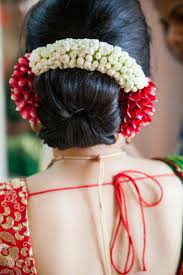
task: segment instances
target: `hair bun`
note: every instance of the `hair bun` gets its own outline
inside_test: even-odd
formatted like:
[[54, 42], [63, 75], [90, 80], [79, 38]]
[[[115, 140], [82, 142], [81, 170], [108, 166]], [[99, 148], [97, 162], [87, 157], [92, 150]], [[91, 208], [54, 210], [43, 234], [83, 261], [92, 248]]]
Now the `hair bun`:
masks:
[[[121, 108], [119, 98], [119, 87], [115, 80], [108, 76], [95, 71], [93, 72], [77, 69], [71, 69], [61, 70], [51, 70], [37, 77], [35, 81], [35, 88], [40, 99], [38, 114], [41, 122], [44, 127], [40, 132], [40, 136], [49, 146], [64, 149], [74, 147], [86, 147], [101, 144], [111, 144], [115, 142], [115, 135], [119, 130], [122, 121]], [[128, 52], [131, 57], [135, 58], [138, 64], [142, 66], [143, 70], [147, 76], [149, 75], [150, 61], [149, 36], [147, 26], [138, 0], [133, 0], [68, 0], [41, 0], [33, 8], [30, 12], [27, 19], [26, 40], [26, 44], [27, 52], [32, 52], [32, 50], [54, 42], [61, 39], [70, 38], [80, 39], [84, 38], [95, 39], [117, 46]]]

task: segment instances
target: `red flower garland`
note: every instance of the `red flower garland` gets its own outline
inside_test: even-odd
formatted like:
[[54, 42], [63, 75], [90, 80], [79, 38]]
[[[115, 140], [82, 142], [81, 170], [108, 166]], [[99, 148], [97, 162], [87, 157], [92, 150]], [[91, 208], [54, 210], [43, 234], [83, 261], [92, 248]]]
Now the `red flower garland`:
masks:
[[124, 120], [121, 126], [121, 132], [126, 138], [130, 138], [135, 136], [141, 130], [141, 126], [145, 126], [149, 124], [152, 120], [152, 116], [154, 115], [155, 111], [155, 106], [154, 102], [156, 99], [156, 89], [155, 85], [151, 82], [149, 82], [149, 85], [143, 89], [136, 92], [124, 93], [126, 92], [122, 91], [121, 102], [122, 112], [124, 119]]
[[34, 89], [33, 85], [33, 81], [35, 78], [35, 76], [29, 66], [29, 60], [30, 54], [27, 54], [20, 58], [19, 58], [18, 62], [14, 67], [14, 72], [9, 82], [11, 89], [12, 92], [11, 97], [14, 102], [15, 102], [16, 106], [16, 110], [20, 112], [21, 116], [25, 119], [26, 119], [34, 126], [39, 123], [39, 120], [37, 110], [38, 105], [39, 107], [39, 99]]
[[[129, 138], [133, 137], [140, 131], [141, 127], [150, 123], [154, 114], [155, 110], [154, 102], [156, 99], [155, 92], [156, 94], [156, 89], [153, 83], [149, 81], [149, 85], [143, 89], [136, 92], [125, 93], [124, 91], [121, 91], [121, 104], [122, 112], [124, 119], [120, 131], [124, 137]], [[15, 102], [16, 106], [16, 110], [19, 111], [22, 117], [30, 122], [32, 126], [36, 126], [40, 123], [38, 115], [37, 109], [39, 105], [39, 99], [35, 91], [33, 86], [33, 82], [36, 76], [32, 71], [29, 65], [29, 60], [30, 54], [27, 54], [20, 58], [19, 59], [17, 65], [14, 66], [14, 72], [9, 82], [12, 91], [11, 98]]]

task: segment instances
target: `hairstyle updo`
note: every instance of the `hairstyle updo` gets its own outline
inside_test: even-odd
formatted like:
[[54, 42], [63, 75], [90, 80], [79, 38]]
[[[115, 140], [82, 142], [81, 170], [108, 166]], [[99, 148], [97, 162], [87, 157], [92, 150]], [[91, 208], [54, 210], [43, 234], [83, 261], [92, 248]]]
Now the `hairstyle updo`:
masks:
[[[37, 77], [34, 84], [37, 93], [40, 99], [40, 104], [38, 110], [38, 114], [43, 127], [39, 134], [40, 138], [48, 145], [53, 148], [66, 149], [74, 147], [87, 147], [102, 144], [110, 145], [116, 142], [115, 134], [119, 131], [123, 118], [121, 114], [120, 99], [120, 88], [114, 79], [95, 71], [91, 72], [76, 68], [61, 70], [59, 69], [51, 70]], [[26, 25], [26, 51], [29, 52], [39, 47], [45, 46], [58, 40], [68, 38], [80, 39], [84, 38], [95, 39], [120, 47], [131, 55], [142, 67], [147, 76], [149, 75], [150, 61], [149, 36], [146, 22], [139, 3], [137, 0], [40, 0], [31, 10], [28, 15]]]

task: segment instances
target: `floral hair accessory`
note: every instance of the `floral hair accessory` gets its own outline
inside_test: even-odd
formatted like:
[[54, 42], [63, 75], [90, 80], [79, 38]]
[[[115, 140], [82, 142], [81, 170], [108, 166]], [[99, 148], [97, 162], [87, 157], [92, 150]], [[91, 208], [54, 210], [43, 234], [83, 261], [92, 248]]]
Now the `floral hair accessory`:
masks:
[[37, 125], [39, 122], [37, 110], [37, 108], [39, 105], [39, 99], [35, 91], [33, 86], [33, 82], [35, 78], [35, 74], [32, 71], [29, 65], [29, 60], [30, 54], [26, 54], [26, 55], [20, 58], [19, 58], [18, 62], [14, 67], [14, 71], [12, 76], [9, 82], [11, 89], [12, 93], [11, 94], [11, 98], [15, 103], [17, 112], [18, 110], [23, 118], [28, 120], [32, 126]]
[[145, 75], [140, 65], [137, 64], [136, 60], [130, 57], [128, 53], [124, 51], [119, 47], [111, 45], [105, 42], [101, 42], [95, 39], [75, 39], [67, 38], [48, 45], [45, 47], [36, 48], [33, 52], [22, 57], [18, 60], [18, 64], [14, 68], [14, 72], [10, 81], [10, 85], [12, 93], [11, 97], [15, 102], [16, 106], [16, 110], [20, 112], [23, 118], [28, 120], [34, 128], [40, 123], [38, 116], [37, 109], [39, 105], [39, 99], [34, 89], [33, 82], [36, 77], [50, 70], [59, 68], [61, 70], [71, 68], [78, 68], [90, 71], [98, 71], [115, 79], [121, 89], [121, 99], [122, 111], [124, 119], [121, 126], [121, 131], [124, 136], [128, 138], [132, 137], [140, 131], [141, 126], [150, 123], [155, 110], [154, 106], [155, 96], [155, 87]]
[[104, 74], [106, 74], [114, 78], [122, 89], [127, 93], [131, 91], [136, 92], [140, 89], [148, 86], [148, 79], [145, 75], [141, 67], [137, 64], [135, 59], [131, 58], [128, 53], [124, 51], [119, 47], [115, 46], [115, 47], [105, 42], [100, 42], [99, 40], [89, 39], [67, 39], [57, 41], [53, 44], [50, 44], [45, 47], [43, 47], [33, 50], [30, 56], [30, 66], [33, 73], [37, 76], [49, 70], [58, 68], [62, 69], [73, 68], [78, 68], [87, 70], [92, 71], [98, 71]]

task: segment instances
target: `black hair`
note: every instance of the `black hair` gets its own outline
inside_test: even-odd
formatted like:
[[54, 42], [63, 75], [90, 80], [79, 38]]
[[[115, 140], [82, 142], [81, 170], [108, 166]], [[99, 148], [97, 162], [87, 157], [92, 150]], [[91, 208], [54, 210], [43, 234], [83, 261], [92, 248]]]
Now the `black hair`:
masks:
[[[76, 68], [61, 70], [59, 69], [51, 70], [37, 77], [35, 81], [35, 88], [41, 100], [38, 110], [40, 120], [43, 126], [40, 132], [40, 137], [45, 143], [54, 148], [65, 149], [75, 147], [87, 147], [100, 144], [110, 145], [116, 142], [115, 134], [119, 131], [122, 120], [120, 97], [120, 89], [116, 81], [108, 76], [95, 71], [91, 72]], [[73, 38], [77, 39], [82, 38], [97, 39], [121, 47], [131, 55], [142, 67], [147, 76], [149, 74], [150, 66], [149, 31], [144, 16], [139, 3], [137, 0], [41, 0], [30, 11], [27, 18], [26, 29], [26, 48], [27, 52], [31, 52], [32, 50], [64, 38]]]
[[172, 5], [169, 12], [168, 17], [168, 21], [169, 23], [174, 22], [183, 24], [183, 1], [181, 2], [179, 2]]

